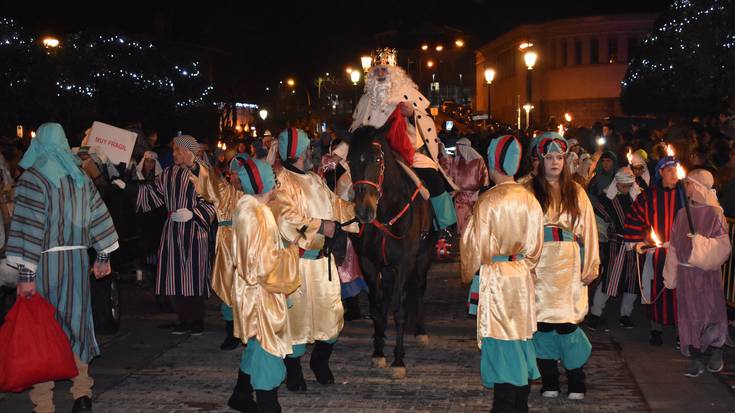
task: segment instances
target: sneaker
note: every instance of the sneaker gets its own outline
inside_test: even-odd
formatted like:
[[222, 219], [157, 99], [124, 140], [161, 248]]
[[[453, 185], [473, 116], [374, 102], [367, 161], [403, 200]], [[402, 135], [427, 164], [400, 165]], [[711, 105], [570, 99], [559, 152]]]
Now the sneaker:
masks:
[[650, 335], [649, 344], [653, 346], [663, 346], [662, 333], [661, 331], [651, 330]]
[[676, 335], [675, 342], [675, 348], [678, 350], [680, 350], [681, 345], [680, 344], [680, 338], [677, 336]]
[[557, 398], [559, 395], [559, 391], [545, 391], [543, 392], [542, 393], [542, 397], [547, 398]]
[[171, 334], [176, 335], [182, 335], [189, 334], [191, 330], [188, 324], [186, 323], [180, 323], [176, 324], [171, 332]]
[[568, 396], [568, 399], [571, 400], [583, 400], [585, 396], [585, 393], [580, 393], [570, 392]]
[[593, 331], [597, 331], [601, 324], [601, 317], [593, 314], [590, 314], [587, 319], [586, 324], [589, 330]]
[[723, 356], [723, 349], [713, 349], [709, 360], [707, 364], [707, 370], [712, 373], [716, 373], [722, 371], [724, 367]]
[[696, 358], [691, 358], [687, 367], [684, 374], [687, 377], [693, 378], [697, 377], [703, 373], [705, 369], [703, 361], [698, 357]]
[[621, 316], [619, 320], [619, 325], [624, 328], [627, 329], [632, 329], [634, 326], [629, 316]]
[[203, 322], [193, 322], [190, 328], [189, 333], [193, 336], [200, 336], [202, 335], [204, 330], [203, 326]]

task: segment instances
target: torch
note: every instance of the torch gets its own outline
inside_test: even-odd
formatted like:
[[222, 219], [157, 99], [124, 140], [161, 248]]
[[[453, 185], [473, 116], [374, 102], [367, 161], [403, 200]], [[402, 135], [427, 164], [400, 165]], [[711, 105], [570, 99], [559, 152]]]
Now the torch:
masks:
[[644, 247], [643, 250], [646, 251], [653, 250], [659, 248], [661, 248], [663, 245], [653, 228], [651, 228], [650, 237], [650, 238], [653, 243], [653, 245], [648, 244], [648, 246]]
[[563, 124], [559, 124], [558, 127], [558, 133], [563, 137], [565, 132], [565, 128], [564, 128]]
[[632, 155], [632, 151], [629, 147], [629, 149], [626, 155], [628, 161], [628, 165], [631, 166], [632, 166], [632, 159], [633, 159]]

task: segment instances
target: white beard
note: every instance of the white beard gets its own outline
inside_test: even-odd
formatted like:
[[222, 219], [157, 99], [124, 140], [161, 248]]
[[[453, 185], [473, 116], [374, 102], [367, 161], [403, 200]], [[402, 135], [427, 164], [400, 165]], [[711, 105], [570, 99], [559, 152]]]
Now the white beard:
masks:
[[371, 109], [386, 110], [388, 105], [388, 101], [390, 96], [391, 88], [390, 76], [389, 74], [383, 82], [374, 77], [368, 80], [367, 91], [370, 102]]

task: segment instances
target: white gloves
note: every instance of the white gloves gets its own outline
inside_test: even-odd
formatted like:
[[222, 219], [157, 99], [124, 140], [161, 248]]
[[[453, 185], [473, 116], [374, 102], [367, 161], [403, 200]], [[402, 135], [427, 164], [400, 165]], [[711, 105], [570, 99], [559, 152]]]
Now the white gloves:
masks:
[[112, 181], [112, 184], [114, 184], [120, 188], [121, 189], [125, 189], [126, 187], [126, 186], [125, 182], [119, 179], [116, 179]]
[[192, 211], [185, 208], [180, 208], [171, 214], [171, 220], [175, 221], [176, 222], [186, 222], [192, 219], [193, 215]]

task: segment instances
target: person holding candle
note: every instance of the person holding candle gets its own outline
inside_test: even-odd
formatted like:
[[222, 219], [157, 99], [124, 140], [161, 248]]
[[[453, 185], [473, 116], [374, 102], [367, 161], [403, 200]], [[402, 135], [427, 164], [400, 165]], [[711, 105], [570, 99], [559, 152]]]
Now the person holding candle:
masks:
[[686, 214], [680, 210], [676, 215], [671, 232], [671, 238], [663, 272], [664, 284], [667, 289], [676, 289], [678, 325], [681, 342], [681, 353], [691, 358], [684, 374], [689, 377], [696, 377], [703, 373], [705, 368], [703, 353], [710, 347], [711, 355], [706, 367], [709, 372], [720, 372], [723, 368], [723, 347], [728, 333], [726, 304], [723, 293], [721, 267], [732, 251], [724, 215], [713, 190], [714, 178], [709, 171], [702, 169], [695, 169], [683, 180], [686, 193], [689, 200], [693, 235], [691, 232]]
[[619, 169], [615, 176], [615, 181], [607, 188], [605, 197], [601, 197], [596, 206], [596, 213], [608, 224], [607, 229], [609, 256], [609, 261], [605, 267], [605, 271], [595, 291], [593, 302], [587, 322], [588, 329], [595, 330], [602, 324], [601, 316], [608, 299], [616, 296], [622, 291], [623, 295], [620, 313], [619, 324], [625, 328], [632, 328], [633, 324], [630, 318], [639, 289], [636, 273], [636, 256], [635, 251], [625, 249], [623, 243], [626, 214], [630, 213], [632, 205], [641, 191], [636, 184], [634, 173], [627, 166]]
[[650, 345], [662, 346], [662, 330], [664, 325], [676, 325], [676, 298], [674, 292], [664, 289], [663, 276], [663, 269], [667, 253], [665, 248], [650, 249], [647, 240], [652, 230], [664, 244], [670, 241], [671, 230], [676, 213], [683, 205], [683, 191], [678, 188], [676, 170], [679, 161], [674, 156], [665, 156], [656, 164], [656, 174], [650, 187], [639, 195], [633, 205], [631, 212], [626, 216], [624, 240], [629, 250], [633, 248], [643, 256], [643, 266], [639, 262], [642, 302], [652, 305], [650, 313], [651, 322]]
[[588, 312], [588, 299], [587, 286], [597, 278], [600, 264], [597, 228], [595, 217], [591, 203], [583, 188], [572, 180], [569, 169], [564, 166], [568, 143], [562, 136], [554, 132], [546, 132], [541, 137], [538, 147], [540, 162], [538, 173], [525, 187], [536, 196], [544, 212], [544, 244], [538, 264], [535, 269], [536, 287], [537, 331], [533, 337], [539, 369], [542, 377], [542, 397], [557, 398], [560, 392], [558, 365], [558, 359], [567, 371], [569, 399], [578, 400], [585, 398], [586, 388], [583, 367], [591, 353], [591, 345], [583, 330], [578, 327]]

